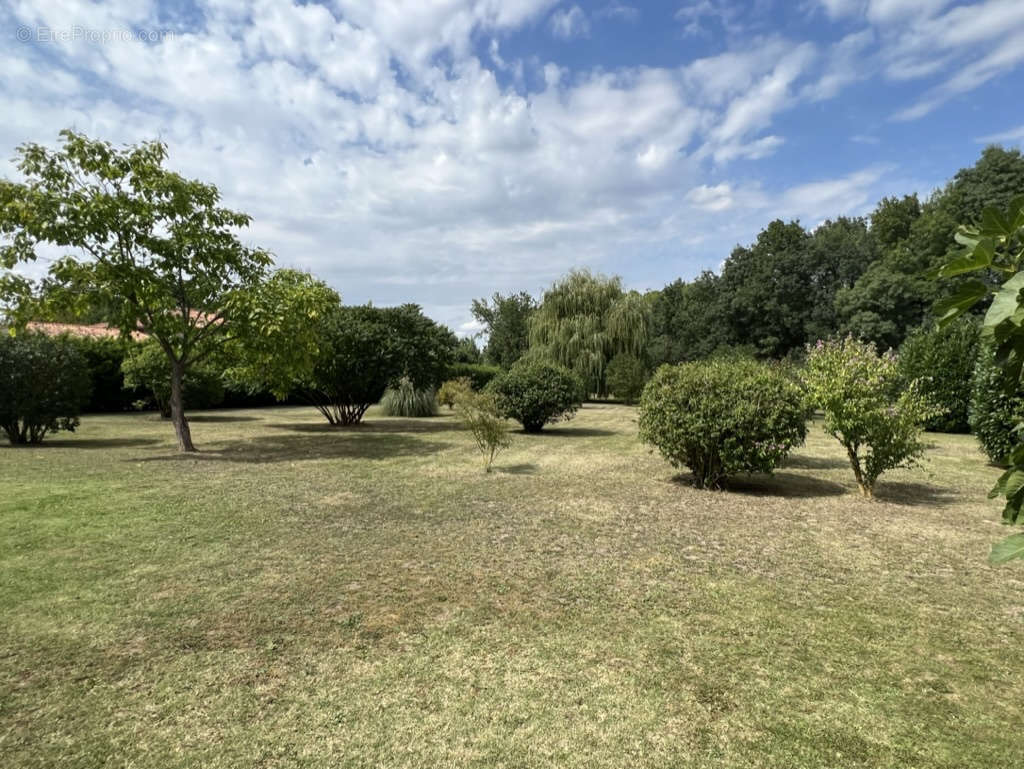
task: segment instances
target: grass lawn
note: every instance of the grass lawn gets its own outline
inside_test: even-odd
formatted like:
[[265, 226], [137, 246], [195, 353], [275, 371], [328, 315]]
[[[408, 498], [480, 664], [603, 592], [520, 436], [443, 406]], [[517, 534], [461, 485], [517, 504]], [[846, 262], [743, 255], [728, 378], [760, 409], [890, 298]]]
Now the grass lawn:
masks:
[[860, 500], [838, 444], [814, 427], [807, 443], [776, 476], [737, 482], [729, 492], [697, 492], [637, 442], [632, 408], [590, 404], [573, 420], [537, 436], [518, 435], [491, 475], [482, 474], [479, 453], [451, 416], [422, 420], [385, 419], [372, 412], [358, 429], [332, 430], [309, 408], [196, 414], [192, 428], [201, 455], [177, 456], [170, 426], [148, 415], [87, 416], [78, 434], [61, 434], [40, 447], [0, 450], [0, 767], [780, 767], [1020, 767], [1024, 761], [1024, 566], [988, 567], [988, 546], [1005, 532], [986, 493], [996, 476], [968, 436], [935, 436], [924, 470], [883, 475], [875, 502]]

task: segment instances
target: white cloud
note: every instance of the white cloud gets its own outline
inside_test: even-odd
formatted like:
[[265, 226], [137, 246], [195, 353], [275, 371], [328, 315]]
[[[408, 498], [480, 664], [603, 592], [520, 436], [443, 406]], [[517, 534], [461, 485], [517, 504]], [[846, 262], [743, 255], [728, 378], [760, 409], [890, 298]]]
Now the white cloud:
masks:
[[635, 23], [640, 17], [640, 10], [634, 6], [623, 3], [616, 0], [614, 0], [593, 13], [596, 18], [605, 18], [616, 19], [632, 23]]
[[555, 10], [550, 19], [550, 27], [552, 34], [556, 37], [566, 40], [578, 37], [587, 37], [590, 33], [590, 25], [587, 17], [583, 10], [577, 5], [573, 5], [571, 8]]
[[1024, 142], [1024, 124], [1005, 131], [980, 137], [975, 140], [978, 144], [994, 144], [1005, 143]]

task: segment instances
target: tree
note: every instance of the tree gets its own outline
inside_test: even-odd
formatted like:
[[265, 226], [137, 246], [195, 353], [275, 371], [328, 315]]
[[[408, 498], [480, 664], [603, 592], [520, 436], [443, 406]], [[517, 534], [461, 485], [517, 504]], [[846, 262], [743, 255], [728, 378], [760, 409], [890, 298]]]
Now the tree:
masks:
[[871, 234], [882, 249], [893, 249], [909, 237], [913, 224], [921, 214], [921, 206], [916, 193], [902, 198], [892, 197], [885, 197], [878, 204], [870, 216]]
[[[934, 309], [940, 325], [947, 325], [991, 295], [992, 300], [982, 322], [982, 341], [991, 347], [1000, 368], [1006, 393], [1015, 393], [1020, 389], [1024, 364], [1024, 205], [1023, 195], [1012, 200], [1004, 211], [994, 207], [983, 209], [978, 225], [961, 225], [954, 239], [964, 247], [958, 256], [934, 272], [934, 277], [943, 278], [979, 273], [985, 277], [995, 275], [1000, 283], [994, 287], [988, 282], [974, 276], [962, 283], [958, 291], [938, 301]], [[1018, 415], [1015, 445], [1007, 458], [1009, 467], [989, 493], [989, 498], [1002, 497], [1005, 501], [1002, 517], [1005, 524], [1024, 524], [1024, 440], [1021, 436], [1024, 422]], [[1018, 533], [993, 546], [989, 561], [1001, 563], [1024, 556], [1024, 534]]]
[[459, 339], [455, 349], [454, 358], [454, 362], [466, 364], [479, 364], [483, 362], [483, 355], [473, 339], [469, 337], [464, 337]]
[[47, 433], [62, 430], [73, 431], [79, 424], [79, 415], [89, 396], [90, 386], [87, 362], [75, 344], [67, 337], [52, 337], [36, 333], [11, 334], [4, 332], [0, 334], [0, 425], [11, 444], [39, 444]]
[[322, 319], [319, 326], [320, 340], [317, 359], [309, 375], [297, 383], [297, 391], [314, 405], [332, 425], [344, 426], [359, 423], [369, 406], [380, 401], [389, 385], [397, 385], [404, 377], [414, 389], [432, 388], [439, 384], [450, 364], [455, 345], [455, 337], [450, 331], [425, 317], [417, 305], [409, 304], [398, 307], [346, 306], [338, 307]]
[[749, 247], [736, 247], [722, 267], [720, 285], [727, 308], [725, 317], [731, 343], [753, 344], [760, 357], [781, 357], [794, 348], [802, 347], [806, 341], [805, 322], [811, 297], [810, 275], [807, 267], [810, 238], [799, 222], [772, 221], [758, 236], [755, 243]]
[[647, 354], [648, 361], [655, 367], [664, 363], [675, 363], [708, 357], [714, 350], [732, 343], [726, 319], [726, 310], [719, 278], [713, 273], [706, 271], [691, 282], [677, 280], [648, 296], [651, 312], [651, 328]]
[[648, 369], [641, 359], [629, 353], [620, 353], [613, 358], [608, 366], [607, 379], [608, 386], [612, 394], [630, 404], [636, 401], [643, 389], [648, 377]]
[[[183, 406], [184, 382], [188, 371], [243, 336], [270, 336], [282, 317], [254, 311], [251, 294], [263, 283], [272, 258], [268, 252], [242, 245], [234, 231], [250, 224], [250, 216], [222, 207], [217, 187], [185, 178], [164, 168], [167, 147], [157, 140], [121, 149], [64, 129], [58, 151], [31, 142], [18, 147], [18, 166], [25, 182], [0, 181], [0, 233], [10, 239], [0, 250], [0, 267], [36, 259], [37, 246], [45, 243], [77, 250], [78, 255], [64, 257], [50, 267], [48, 291], [75, 301], [88, 297], [88, 305], [110, 308], [108, 320], [126, 336], [138, 330], [155, 339], [170, 363], [170, 407], [180, 451], [195, 451]], [[26, 300], [23, 290], [15, 317], [24, 322], [40, 305]]]
[[925, 450], [920, 438], [923, 424], [939, 411], [923, 396], [918, 382], [905, 383], [901, 378], [897, 356], [890, 351], [880, 356], [872, 344], [849, 337], [842, 340], [820, 341], [808, 348], [807, 360], [802, 375], [810, 403], [824, 412], [824, 429], [841, 443], [846, 452], [861, 494], [872, 499], [878, 477], [887, 470], [912, 466]]
[[644, 355], [649, 337], [650, 323], [650, 307], [638, 292], [624, 292], [620, 278], [597, 275], [585, 270], [575, 270], [545, 292], [541, 305], [530, 319], [530, 337], [531, 353], [555, 362], [573, 371], [583, 382], [588, 392], [602, 397], [607, 395], [606, 371], [608, 363], [616, 354], [625, 352], [640, 356]]
[[[125, 386], [148, 391], [162, 418], [171, 419], [170, 390], [170, 364], [164, 352], [156, 342], [151, 341], [137, 346], [126, 355], [121, 365]], [[216, 406], [223, 401], [225, 389], [221, 375], [211, 363], [204, 362], [189, 368], [185, 375], [183, 383], [183, 407], [193, 408], [208, 408]]]
[[486, 361], [506, 369], [516, 362], [526, 351], [529, 345], [529, 319], [537, 307], [536, 301], [526, 291], [504, 296], [496, 292], [489, 303], [486, 299], [474, 299], [471, 306], [471, 312], [475, 319], [485, 326], [487, 337], [487, 343], [483, 353]]

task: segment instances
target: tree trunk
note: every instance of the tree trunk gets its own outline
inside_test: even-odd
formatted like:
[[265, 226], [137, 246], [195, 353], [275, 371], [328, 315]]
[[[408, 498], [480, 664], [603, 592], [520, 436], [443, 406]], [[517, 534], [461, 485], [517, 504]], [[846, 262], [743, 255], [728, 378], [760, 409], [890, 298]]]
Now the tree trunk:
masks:
[[172, 361], [170, 406], [171, 410], [171, 417], [177, 437], [179, 452], [193, 452], [197, 451], [192, 442], [189, 425], [184, 412], [183, 396], [184, 366], [180, 361]]

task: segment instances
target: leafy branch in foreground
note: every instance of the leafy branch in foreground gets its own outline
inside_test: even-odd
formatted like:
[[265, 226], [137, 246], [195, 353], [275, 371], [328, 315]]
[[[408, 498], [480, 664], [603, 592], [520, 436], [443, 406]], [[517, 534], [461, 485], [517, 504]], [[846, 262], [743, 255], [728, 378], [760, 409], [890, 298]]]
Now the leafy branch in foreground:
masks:
[[[958, 257], [931, 273], [935, 278], [948, 278], [976, 272], [1003, 281], [995, 287], [980, 278], [970, 278], [953, 294], [938, 301], [934, 307], [940, 326], [947, 325], [991, 294], [992, 301], [984, 317], [981, 334], [983, 343], [991, 346], [998, 366], [1002, 369], [1004, 386], [1009, 391], [1017, 388], [1021, 380], [1024, 351], [1024, 274], [1021, 268], [1024, 257], [1024, 195], [1014, 199], [1005, 213], [994, 207], [984, 209], [980, 225], [959, 227], [955, 240], [965, 247]], [[1002, 515], [1005, 524], [1024, 524], [1024, 442], [1021, 421], [1016, 430], [1016, 444], [1008, 458], [1009, 467], [989, 494], [990, 498], [1002, 497], [1006, 500]], [[1003, 563], [1017, 558], [1024, 559], [1024, 534], [1015, 534], [993, 546], [990, 558], [991, 563]]]

